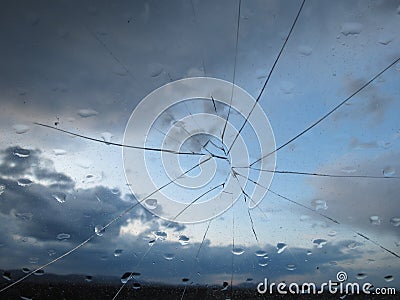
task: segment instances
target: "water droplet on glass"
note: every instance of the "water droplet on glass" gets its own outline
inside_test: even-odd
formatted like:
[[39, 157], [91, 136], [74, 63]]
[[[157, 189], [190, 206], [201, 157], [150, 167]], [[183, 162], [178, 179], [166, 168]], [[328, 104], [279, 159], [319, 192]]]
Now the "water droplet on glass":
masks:
[[356, 171], [357, 170], [353, 167], [348, 166], [341, 169], [342, 172], [350, 174], [351, 173], [355, 173]]
[[267, 257], [267, 252], [262, 250], [257, 250], [255, 253], [256, 256], [259, 257]]
[[37, 264], [39, 260], [37, 257], [30, 257], [28, 260], [30, 264]]
[[306, 256], [307, 255], [309, 255], [307, 256], [312, 255], [312, 251], [311, 250], [307, 250]]
[[17, 124], [13, 126], [13, 128], [17, 134], [23, 134], [29, 131], [30, 129], [30, 127], [26, 125], [22, 124]]
[[65, 155], [67, 152], [65, 150], [61, 149], [53, 149], [53, 153], [57, 156]]
[[388, 166], [384, 168], [383, 171], [383, 175], [386, 176], [393, 176], [395, 173], [395, 169], [393, 167], [389, 166]]
[[228, 289], [229, 283], [225, 281], [225, 283], [224, 281], [222, 286], [224, 287], [220, 290], [222, 291], [226, 291]]
[[152, 210], [157, 208], [157, 200], [155, 199], [146, 199], [144, 203], [146, 208]]
[[162, 231], [157, 231], [153, 233], [155, 236], [157, 241], [158, 240], [165, 240], [167, 237], [167, 233]]
[[184, 235], [180, 235], [179, 237], [179, 241], [182, 246], [188, 245], [189, 243], [189, 239], [188, 237]]
[[356, 276], [357, 279], [362, 280], [366, 278], [368, 276], [364, 273], [358, 273]]
[[315, 199], [311, 201], [311, 205], [313, 206], [315, 210], [327, 210], [328, 207], [326, 201], [319, 199]]
[[384, 279], [386, 282], [390, 282], [394, 280], [394, 276], [390, 275], [388, 275], [384, 277]]
[[189, 280], [189, 278], [182, 278], [182, 282], [188, 282]]
[[135, 282], [132, 286], [133, 289], [136, 290], [140, 289], [141, 288], [141, 284], [137, 282]]
[[44, 270], [42, 269], [38, 269], [40, 270], [35, 271], [33, 274], [37, 276], [41, 276], [45, 274]]
[[6, 188], [5, 185], [0, 184], [0, 195], [3, 194]]
[[98, 113], [98, 112], [92, 109], [80, 109], [80, 111], [79, 109], [77, 113], [80, 117], [85, 118], [87, 118], [92, 116], [96, 116]]
[[263, 257], [259, 257], [258, 261], [258, 265], [262, 267], [264, 267], [268, 265], [269, 260], [267, 256]]
[[372, 216], [370, 216], [370, 223], [374, 225], [380, 225], [381, 221], [382, 220], [378, 217], [380, 216], [374, 215]]
[[241, 255], [246, 251], [242, 248], [234, 248], [233, 250], [232, 248], [232, 253], [235, 255]]
[[387, 45], [391, 43], [395, 37], [392, 35], [383, 35], [385, 36], [381, 36], [379, 40], [377, 41], [381, 44], [386, 46]]
[[32, 300], [32, 298], [23, 296], [20, 296], [20, 299], [23, 300]]
[[101, 134], [101, 138], [105, 141], [103, 142], [109, 143], [111, 142], [111, 138], [114, 136], [109, 132], [104, 132], [102, 133]]
[[103, 235], [105, 231], [105, 230], [102, 225], [96, 225], [94, 229], [94, 230], [96, 234], [96, 235], [100, 236], [104, 236]]
[[4, 273], [3, 271], [2, 277], [8, 281], [12, 280], [11, 279], [11, 273], [7, 271], [5, 271]]
[[70, 238], [70, 234], [65, 233], [62, 233], [58, 234], [56, 238], [59, 240], [66, 240]]
[[56, 192], [58, 193], [54, 193], [52, 196], [60, 203], [64, 203], [66, 200], [66, 194], [61, 192]]
[[30, 269], [25, 267], [23, 269], [22, 267], [22, 272], [26, 274], [30, 272]]
[[18, 185], [24, 187], [30, 186], [33, 182], [29, 179], [23, 178], [21, 178], [17, 180]]
[[298, 51], [301, 55], [308, 56], [312, 54], [312, 48], [307, 46], [302, 45], [304, 46], [299, 46]]
[[394, 226], [396, 227], [400, 226], [400, 217], [393, 217], [390, 219], [390, 223]]
[[332, 230], [328, 232], [328, 236], [331, 236], [332, 237], [337, 235], [337, 232], [334, 230]]
[[361, 246], [362, 244], [358, 242], [352, 242], [348, 244], [347, 247], [349, 249], [355, 249]]
[[287, 244], [283, 243], [278, 243], [276, 247], [277, 249], [277, 253], [279, 254], [283, 252], [287, 247]]
[[33, 214], [28, 212], [26, 213], [15, 213], [15, 216], [20, 219], [24, 221], [30, 221], [32, 219], [33, 215]]
[[56, 250], [52, 249], [48, 249], [47, 252], [49, 256], [52, 256], [56, 254]]
[[120, 194], [120, 190], [116, 187], [111, 189], [111, 193], [115, 195], [119, 195]]
[[125, 272], [121, 277], [121, 283], [124, 284], [128, 282], [129, 280], [133, 278], [141, 275], [141, 273], [131, 272]]
[[87, 275], [86, 277], [85, 275], [85, 281], [88, 282], [92, 282], [93, 277], [91, 275]]
[[296, 265], [294, 264], [288, 264], [286, 267], [287, 270], [292, 271], [296, 269]]
[[148, 68], [149, 70], [149, 75], [154, 78], [155, 77], [157, 77], [162, 73], [163, 69], [162, 65], [157, 63], [150, 63]]
[[123, 249], [116, 249], [113, 254], [115, 256], [113, 257], [117, 257], [121, 256], [121, 255], [123, 251]]
[[128, 272], [124, 273], [121, 277], [121, 283], [124, 284], [126, 283], [131, 279], [133, 275], [132, 276], [132, 272]]
[[363, 28], [362, 24], [354, 22], [349, 22], [347, 23], [343, 23], [341, 33], [346, 36], [351, 35], [356, 35], [360, 33], [363, 29]]
[[318, 247], [316, 248], [322, 248], [327, 242], [327, 240], [323, 239], [316, 239], [312, 242]]
[[175, 258], [175, 254], [171, 253], [166, 253], [164, 254], [163, 255], [164, 259], [165, 259], [169, 261], [173, 260]]
[[13, 152], [14, 155], [21, 158], [25, 158], [30, 156], [30, 150], [18, 148], [19, 149], [15, 149]]
[[310, 220], [312, 218], [308, 215], [301, 215], [300, 217], [300, 221], [302, 221], [302, 222]]
[[155, 242], [155, 239], [153, 239], [149, 241], [148, 244], [149, 246], [153, 246]]

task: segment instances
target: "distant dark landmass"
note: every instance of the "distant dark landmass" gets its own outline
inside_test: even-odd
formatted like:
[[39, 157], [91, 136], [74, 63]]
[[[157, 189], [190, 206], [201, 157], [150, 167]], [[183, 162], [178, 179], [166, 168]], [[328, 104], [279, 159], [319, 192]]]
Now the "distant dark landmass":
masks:
[[[118, 295], [117, 299], [161, 299], [165, 300], [174, 299], [199, 300], [218, 299], [303, 299], [370, 299], [374, 300], [383, 299], [399, 299], [400, 292], [396, 291], [398, 295], [346, 295], [325, 293], [316, 295], [305, 294], [297, 295], [289, 293], [285, 295], [277, 294], [259, 294], [256, 288], [256, 284], [247, 284], [233, 287], [227, 286], [224, 289], [219, 286], [202, 286], [190, 284], [190, 280], [184, 280], [182, 284], [173, 286], [139, 281], [131, 278]], [[65, 300], [74, 299], [91, 300], [112, 299], [120, 289], [122, 285], [119, 278], [111, 277], [96, 277], [80, 275], [63, 275], [44, 274], [40, 276], [33, 275], [0, 294], [0, 299], [33, 299], [50, 299]], [[0, 290], [24, 275], [20, 270], [7, 272], [7, 275], [13, 275], [8, 278], [3, 276], [0, 285]]]

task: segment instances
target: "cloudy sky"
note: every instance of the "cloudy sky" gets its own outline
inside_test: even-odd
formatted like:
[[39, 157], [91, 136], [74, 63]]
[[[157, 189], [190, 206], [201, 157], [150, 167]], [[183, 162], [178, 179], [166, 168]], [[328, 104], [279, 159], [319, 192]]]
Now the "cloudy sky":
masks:
[[[300, 282], [322, 282], [335, 278], [338, 271], [346, 271], [351, 281], [368, 281], [377, 286], [400, 286], [400, 259], [383, 248], [400, 256], [400, 233], [399, 179], [339, 178], [275, 173], [269, 191], [259, 206], [248, 213], [248, 204], [240, 197], [233, 207], [209, 223], [179, 224], [163, 221], [139, 204], [110, 225], [101, 236], [95, 235], [95, 227], [107, 224], [137, 202], [124, 175], [122, 148], [76, 137], [34, 124], [38, 122], [93, 138], [123, 144], [127, 122], [139, 102], [152, 91], [172, 81], [197, 76], [208, 76], [232, 82], [235, 57], [238, 1], [80, 1], [4, 2], [0, 14], [0, 127], [0, 222], [3, 229], [0, 238], [0, 271], [5, 272], [27, 268], [32, 270], [51, 261], [90, 237], [89, 242], [66, 257], [45, 268], [45, 273], [99, 276], [120, 276], [128, 271], [141, 272], [140, 281], [179, 284], [185, 276], [196, 284], [221, 284], [233, 278], [233, 284], [261, 282], [265, 276], [273, 281]], [[400, 56], [400, 2], [382, 1], [306, 1], [304, 8], [259, 103], [269, 120], [278, 147], [317, 120], [393, 62]], [[276, 153], [276, 170], [342, 175], [399, 176], [400, 170], [400, 100], [400, 64], [397, 63], [323, 122]], [[236, 60], [235, 83], [256, 99], [298, 11], [300, 1], [242, 1]], [[157, 122], [153, 129], [153, 140], [182, 117], [183, 107], [171, 107]], [[244, 129], [243, 139], [253, 161], [260, 157], [251, 130]], [[188, 102], [185, 107], [188, 113], [214, 112], [203, 99], [200, 105]], [[226, 116], [227, 108], [218, 103], [221, 116]], [[1, 280], [2, 287], [11, 282], [4, 276]], [[357, 232], [367, 236], [372, 242], [361, 237]], [[277, 244], [286, 244], [279, 252]], [[255, 186], [248, 182], [248, 190]]]

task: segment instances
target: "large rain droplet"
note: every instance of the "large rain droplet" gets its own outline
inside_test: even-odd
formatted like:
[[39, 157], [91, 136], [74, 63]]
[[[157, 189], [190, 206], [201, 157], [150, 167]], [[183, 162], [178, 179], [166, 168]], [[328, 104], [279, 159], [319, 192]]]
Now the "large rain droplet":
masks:
[[279, 254], [283, 252], [287, 247], [287, 244], [283, 243], [278, 243], [276, 247], [277, 249], [277, 253]]
[[13, 128], [17, 134], [23, 134], [29, 131], [30, 129], [30, 127], [24, 124], [17, 124], [13, 126]]
[[255, 253], [256, 256], [259, 257], [267, 257], [267, 252], [262, 250], [257, 250]]
[[393, 176], [395, 174], [395, 170], [394, 168], [390, 166], [386, 166], [383, 170], [383, 175], [386, 177]]
[[105, 141], [103, 142], [109, 143], [111, 142], [111, 138], [114, 136], [109, 132], [104, 132], [102, 133], [101, 134], [101, 138]]
[[313, 239], [313, 243], [318, 247], [316, 248], [322, 248], [327, 242], [327, 240], [323, 239], [316, 239], [314, 241]]
[[8, 281], [12, 280], [11, 279], [11, 273], [7, 271], [5, 271], [4, 273], [3, 271], [2, 277]]
[[388, 275], [384, 277], [384, 279], [386, 282], [390, 282], [394, 280], [394, 276], [390, 275]]
[[363, 28], [362, 24], [354, 22], [350, 22], [346, 23], [343, 23], [341, 33], [346, 36], [351, 35], [355, 35], [360, 34]]
[[35, 271], [33, 274], [37, 276], [41, 276], [45, 274], [44, 270], [42, 269], [38, 269], [40, 270]]
[[372, 216], [370, 216], [370, 223], [374, 225], [380, 225], [381, 221], [382, 220], [378, 217], [380, 216], [374, 215]]
[[314, 199], [311, 203], [311, 204], [314, 208], [316, 210], [327, 210], [328, 207], [326, 201], [319, 199]]
[[120, 255], [123, 253], [123, 249], [116, 249], [113, 254], [115, 258], [116, 257], [122, 256]]
[[232, 248], [232, 253], [235, 255], [241, 255], [246, 251], [242, 248], [234, 248], [233, 250]]
[[155, 199], [146, 199], [144, 203], [146, 208], [148, 208], [150, 210], [156, 209], [157, 207], [157, 200]]
[[96, 235], [100, 236], [104, 236], [103, 235], [105, 231], [105, 230], [102, 225], [96, 225], [94, 229], [94, 230], [96, 234]]
[[296, 269], [296, 265], [294, 264], [288, 264], [286, 267], [287, 270], [292, 271]]
[[188, 237], [184, 235], [180, 235], [179, 237], [179, 241], [182, 246], [188, 245], [189, 243], [189, 239]]
[[86, 118], [97, 115], [98, 113], [98, 112], [92, 109], [79, 109], [77, 113], [80, 117], [85, 118]]
[[132, 277], [132, 272], [128, 272], [124, 273], [121, 277], [121, 283], [124, 284], [128, 282]]
[[13, 152], [14, 155], [21, 158], [25, 158], [30, 156], [30, 150], [26, 149], [18, 148], [19, 149], [15, 149]]
[[21, 178], [17, 180], [18, 185], [24, 187], [30, 186], [33, 182], [29, 179], [23, 178]]
[[0, 195], [3, 194], [6, 188], [5, 185], [0, 184]]
[[390, 223], [394, 226], [396, 227], [400, 226], [400, 217], [393, 217], [390, 219]]
[[362, 280], [368, 277], [367, 276], [365, 273], [358, 273], [356, 276], [356, 277], [358, 280]]
[[70, 238], [70, 234], [65, 233], [61, 233], [59, 234], [55, 237], [59, 240], [66, 240]]
[[164, 259], [165, 259], [169, 261], [173, 260], [175, 258], [175, 254], [171, 253], [166, 253], [164, 254], [163, 255]]
[[135, 282], [132, 287], [132, 289], [137, 290], [141, 288], [141, 284], [137, 282]]
[[56, 192], [58, 193], [55, 193], [52, 195], [54, 199], [55, 198], [59, 203], [64, 203], [66, 200], [66, 194], [61, 192]]
[[67, 152], [65, 150], [61, 149], [53, 149], [53, 153], [57, 156], [65, 155]]
[[167, 237], [167, 233], [162, 231], [157, 231], [153, 233], [155, 236], [157, 241], [158, 240], [165, 240]]

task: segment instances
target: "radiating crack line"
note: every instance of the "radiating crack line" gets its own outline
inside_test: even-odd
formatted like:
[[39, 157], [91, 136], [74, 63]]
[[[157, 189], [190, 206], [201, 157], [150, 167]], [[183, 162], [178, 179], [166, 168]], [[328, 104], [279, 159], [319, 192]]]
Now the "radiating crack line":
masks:
[[302, 3], [294, 20], [287, 36], [275, 60], [271, 69], [261, 90], [249, 113], [241, 127], [237, 133], [231, 145], [228, 149], [228, 154], [229, 154], [231, 150], [237, 139], [244, 127], [247, 123], [250, 116], [253, 112], [261, 97], [269, 81], [285, 47], [290, 37], [299, 17], [305, 3], [305, 0], [303, 0]]
[[355, 178], [376, 179], [400, 179], [400, 176], [384, 176], [362, 175], [351, 175], [329, 174], [324, 173], [306, 172], [290, 171], [282, 170], [270, 170], [257, 168], [249, 167], [231, 167], [234, 169], [247, 169], [249, 168], [253, 170], [277, 174], [301, 175], [310, 176], [326, 177], [335, 178]]
[[[68, 134], [85, 139], [105, 144], [133, 149], [143, 150], [147, 151], [164, 152], [172, 154], [183, 155], [198, 155], [203, 156], [208, 155], [204, 153], [188, 152], [183, 152], [167, 149], [163, 149], [147, 147], [143, 147], [130, 145], [120, 144], [121, 143], [108, 142], [98, 139], [86, 136], [76, 133], [58, 128], [53, 126], [40, 123], [36, 122], [34, 122], [34, 124], [40, 126], [48, 128], [62, 132]], [[214, 157], [218, 158], [222, 158], [221, 156], [211, 155]]]
[[222, 145], [224, 141], [224, 137], [226, 129], [230, 114], [232, 105], [233, 96], [235, 84], [236, 75], [237, 61], [238, 46], [239, 36], [240, 25], [241, 9], [241, 0], [239, 0], [238, 8], [237, 21], [236, 34], [235, 49], [234, 64], [233, 75], [232, 86], [230, 102], [228, 112], [223, 129], [222, 136], [221, 134]]
[[369, 81], [364, 84], [349, 96], [316, 121], [292, 138], [271, 152], [261, 157], [250, 164], [251, 167], [256, 163], [265, 158], [266, 158], [280, 150], [306, 133], [312, 129], [327, 118], [351, 99], [367, 87], [379, 77], [393, 66], [400, 61], [400, 57], [399, 57], [377, 74], [370, 79]]

